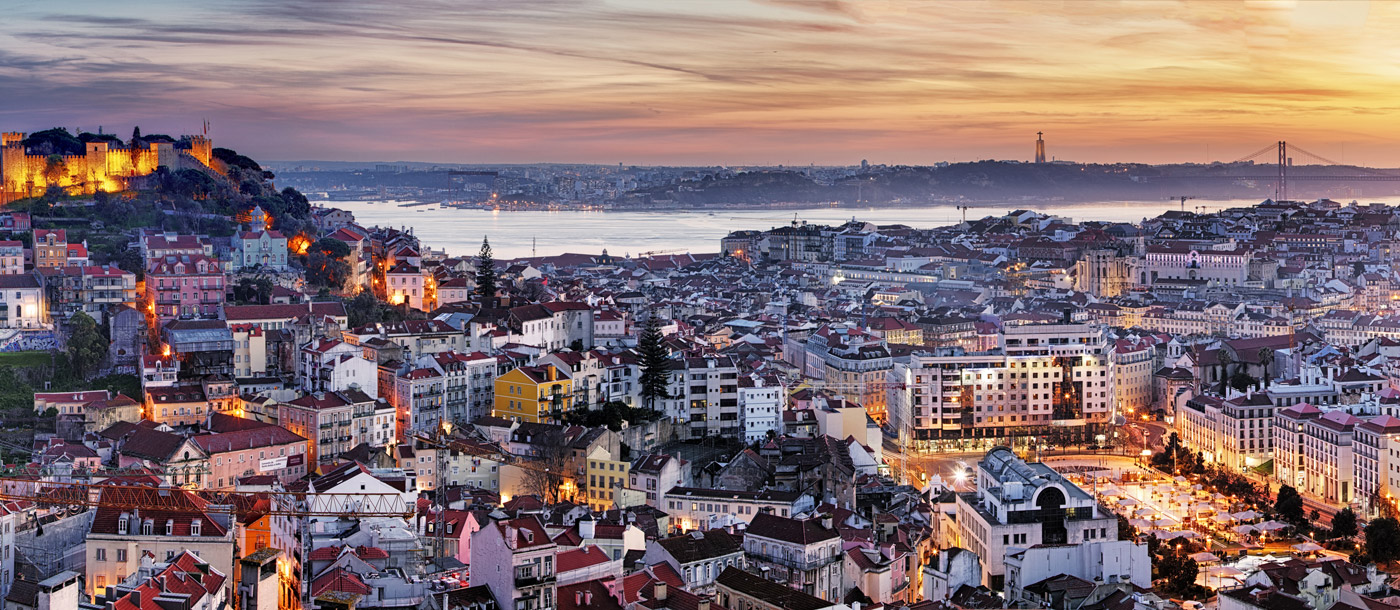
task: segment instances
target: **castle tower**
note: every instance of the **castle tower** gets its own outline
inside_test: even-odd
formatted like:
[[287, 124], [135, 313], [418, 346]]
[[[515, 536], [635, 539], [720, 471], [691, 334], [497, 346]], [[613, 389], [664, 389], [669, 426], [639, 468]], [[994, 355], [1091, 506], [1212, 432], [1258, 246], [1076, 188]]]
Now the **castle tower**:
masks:
[[201, 135], [195, 135], [190, 137], [191, 146], [188, 153], [198, 160], [206, 166], [210, 166], [212, 158], [212, 142], [208, 137]]
[[22, 144], [25, 134], [16, 132], [6, 132], [0, 135], [0, 204], [4, 204], [23, 196], [20, 184], [20, 177], [24, 175], [25, 161], [25, 151]]
[[1037, 132], [1037, 138], [1035, 150], [1035, 163], [1046, 163], [1045, 145], [1043, 138], [1043, 132]]

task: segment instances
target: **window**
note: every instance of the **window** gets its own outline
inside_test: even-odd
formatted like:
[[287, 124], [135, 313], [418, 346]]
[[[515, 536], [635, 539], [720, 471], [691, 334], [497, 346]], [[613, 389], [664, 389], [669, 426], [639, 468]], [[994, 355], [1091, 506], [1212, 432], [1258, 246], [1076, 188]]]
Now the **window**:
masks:
[[153, 535], [153, 519], [147, 519], [143, 521], [141, 534], [147, 536]]
[[116, 561], [121, 562], [126, 562], [128, 558], [127, 550], [119, 548], [116, 553]]
[[106, 548], [97, 548], [95, 551], [95, 559], [98, 561], [106, 561]]
[[200, 536], [202, 529], [202, 519], [194, 519], [191, 524], [191, 536]]
[[165, 526], [165, 536], [172, 536], [174, 533], [174, 523], [173, 519], [167, 519]]

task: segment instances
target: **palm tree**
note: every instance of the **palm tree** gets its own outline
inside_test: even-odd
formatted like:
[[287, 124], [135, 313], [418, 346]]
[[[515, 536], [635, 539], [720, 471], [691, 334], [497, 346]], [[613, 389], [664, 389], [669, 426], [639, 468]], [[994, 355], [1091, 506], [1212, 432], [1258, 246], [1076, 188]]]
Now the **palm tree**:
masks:
[[1263, 388], [1267, 389], [1270, 382], [1270, 370], [1275, 358], [1274, 350], [1267, 347], [1261, 347], [1258, 352], [1258, 356], [1263, 370]]
[[1221, 367], [1219, 395], [1225, 396], [1227, 391], [1228, 384], [1228, 380], [1230, 372], [1229, 367], [1234, 362], [1233, 357], [1224, 347], [1217, 350], [1217, 359]]

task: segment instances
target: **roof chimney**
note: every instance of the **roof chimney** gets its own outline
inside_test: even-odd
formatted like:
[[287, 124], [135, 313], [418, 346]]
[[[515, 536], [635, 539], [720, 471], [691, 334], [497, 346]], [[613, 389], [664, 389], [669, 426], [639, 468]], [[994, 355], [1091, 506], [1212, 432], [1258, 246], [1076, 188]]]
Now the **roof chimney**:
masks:
[[711, 600], [708, 598], [701, 598], [697, 603], [697, 610], [710, 610]]
[[658, 601], [663, 601], [667, 600], [668, 592], [668, 586], [666, 582], [662, 581], [658, 581], [654, 586], [653, 592], [654, 592], [653, 598]]

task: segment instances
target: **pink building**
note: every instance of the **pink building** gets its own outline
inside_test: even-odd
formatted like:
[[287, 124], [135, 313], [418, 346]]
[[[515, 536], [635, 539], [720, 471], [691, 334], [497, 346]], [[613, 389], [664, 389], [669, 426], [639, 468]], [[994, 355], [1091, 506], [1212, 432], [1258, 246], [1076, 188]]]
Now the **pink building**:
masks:
[[161, 324], [177, 318], [217, 318], [225, 300], [225, 276], [217, 261], [203, 255], [171, 255], [148, 262], [145, 280], [148, 300]]
[[207, 456], [211, 473], [209, 481], [214, 489], [232, 489], [240, 478], [257, 475], [273, 475], [285, 485], [306, 475], [308, 471], [308, 439], [279, 426], [216, 413], [211, 427], [222, 431], [212, 434], [201, 434], [190, 438]]

